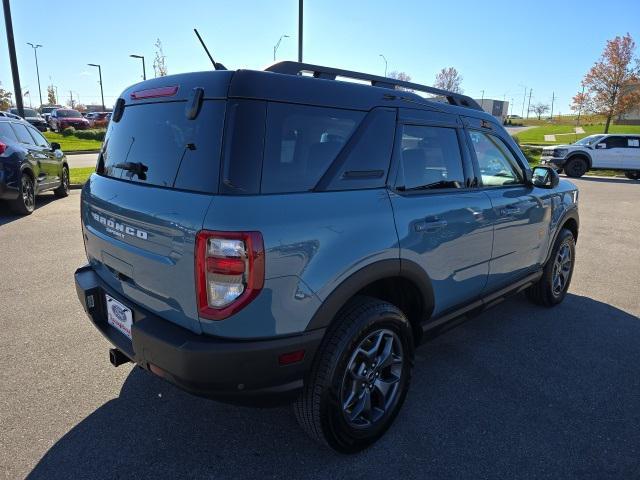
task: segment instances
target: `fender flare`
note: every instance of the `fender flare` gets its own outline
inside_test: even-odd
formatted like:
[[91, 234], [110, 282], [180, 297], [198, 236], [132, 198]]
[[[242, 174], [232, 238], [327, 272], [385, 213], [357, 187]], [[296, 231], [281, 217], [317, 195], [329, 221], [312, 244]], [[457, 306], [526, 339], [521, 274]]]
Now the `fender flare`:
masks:
[[[559, 234], [567, 220], [572, 219], [576, 222], [578, 230], [580, 224], [578, 210], [576, 206], [573, 206], [566, 211], [558, 222], [551, 242], [550, 242], [548, 251], [545, 258], [544, 265], [548, 262]], [[576, 242], [577, 242], [577, 237], [575, 238]]]
[[423, 307], [421, 318], [426, 319], [431, 315], [434, 307], [434, 297], [431, 281], [424, 269], [414, 262], [398, 258], [378, 261], [361, 268], [339, 284], [326, 298], [313, 316], [306, 329], [308, 331], [328, 327], [332, 322], [339, 311], [347, 302], [351, 298], [364, 288], [377, 281], [393, 277], [401, 277], [410, 281], [420, 290]]

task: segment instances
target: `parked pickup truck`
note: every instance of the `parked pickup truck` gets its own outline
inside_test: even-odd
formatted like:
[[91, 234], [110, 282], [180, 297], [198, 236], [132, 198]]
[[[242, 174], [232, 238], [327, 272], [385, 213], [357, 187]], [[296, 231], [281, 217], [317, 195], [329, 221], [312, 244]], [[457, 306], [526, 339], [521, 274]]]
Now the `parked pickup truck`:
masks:
[[571, 177], [580, 177], [590, 170], [619, 170], [624, 172], [627, 179], [640, 180], [640, 135], [614, 134], [589, 135], [588, 136], [570, 145], [563, 145], [544, 148], [541, 157], [541, 164], [551, 166]]
[[[110, 361], [116, 366], [129, 361], [187, 391], [212, 398], [245, 403], [292, 400], [299, 423], [313, 438], [341, 452], [356, 452], [375, 442], [391, 426], [409, 390], [415, 348], [431, 333], [457, 319], [482, 311], [510, 294], [525, 291], [532, 302], [549, 307], [562, 302], [571, 283], [579, 225], [577, 188], [547, 166], [531, 170], [521, 151], [501, 125], [469, 97], [408, 82], [296, 62], [280, 62], [263, 71], [225, 70], [160, 77], [128, 87], [117, 100], [96, 168], [81, 192], [81, 223], [88, 263], [74, 273], [78, 296], [92, 323], [111, 342]], [[336, 80], [349, 77], [361, 83]]]

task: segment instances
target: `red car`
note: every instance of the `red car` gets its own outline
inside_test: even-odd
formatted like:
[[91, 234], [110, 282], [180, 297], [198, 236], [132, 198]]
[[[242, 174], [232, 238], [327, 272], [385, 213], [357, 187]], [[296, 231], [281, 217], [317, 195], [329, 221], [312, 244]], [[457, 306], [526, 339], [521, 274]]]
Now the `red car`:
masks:
[[56, 132], [62, 132], [65, 128], [70, 127], [81, 130], [90, 128], [89, 121], [82, 117], [81, 113], [72, 109], [57, 109], [52, 111], [48, 121], [51, 129]]
[[86, 114], [86, 120], [90, 123], [91, 128], [106, 128], [109, 120], [108, 116], [110, 112], [93, 112]]

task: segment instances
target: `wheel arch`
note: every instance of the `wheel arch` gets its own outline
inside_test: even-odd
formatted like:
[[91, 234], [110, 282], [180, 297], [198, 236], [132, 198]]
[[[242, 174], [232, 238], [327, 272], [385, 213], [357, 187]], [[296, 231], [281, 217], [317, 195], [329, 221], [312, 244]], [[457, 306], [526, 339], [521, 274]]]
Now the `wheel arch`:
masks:
[[577, 244], [579, 229], [579, 217], [578, 212], [576, 207], [570, 209], [563, 215], [562, 219], [558, 222], [558, 226], [555, 231], [551, 242], [550, 242], [548, 251], [545, 259], [545, 263], [549, 260], [559, 233], [565, 228], [569, 229], [572, 233], [574, 237], [574, 240]]
[[359, 295], [365, 295], [387, 301], [402, 310], [410, 322], [416, 343], [419, 343], [422, 335], [421, 323], [431, 315], [434, 307], [434, 299], [433, 290], [429, 276], [421, 267], [412, 261], [396, 259], [389, 259], [376, 262], [366, 266], [354, 273], [338, 285], [326, 298], [309, 323], [307, 330], [330, 327], [334, 322], [339, 312], [350, 300]]
[[569, 154], [566, 159], [565, 164], [569, 162], [571, 160], [578, 157], [582, 157], [583, 158], [587, 161], [588, 169], [592, 169], [592, 159], [591, 155], [587, 152], [581, 151], [577, 151]]

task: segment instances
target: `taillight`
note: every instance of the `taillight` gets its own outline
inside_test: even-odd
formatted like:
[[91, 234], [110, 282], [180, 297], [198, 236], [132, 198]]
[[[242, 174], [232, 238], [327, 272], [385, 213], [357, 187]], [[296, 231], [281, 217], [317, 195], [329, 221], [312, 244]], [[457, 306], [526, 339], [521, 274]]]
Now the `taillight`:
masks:
[[196, 287], [199, 315], [204, 318], [218, 320], [226, 318], [243, 308], [257, 296], [264, 284], [264, 246], [262, 236], [259, 232], [218, 232], [202, 230], [196, 235]]
[[7, 145], [2, 142], [0, 142], [0, 154], [4, 154], [7, 148]]

